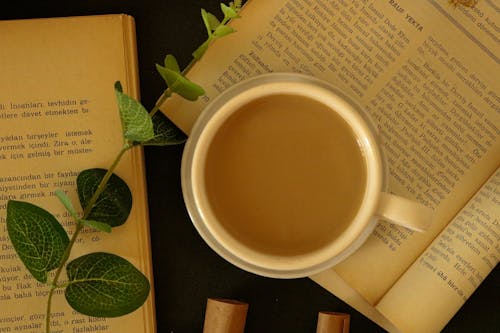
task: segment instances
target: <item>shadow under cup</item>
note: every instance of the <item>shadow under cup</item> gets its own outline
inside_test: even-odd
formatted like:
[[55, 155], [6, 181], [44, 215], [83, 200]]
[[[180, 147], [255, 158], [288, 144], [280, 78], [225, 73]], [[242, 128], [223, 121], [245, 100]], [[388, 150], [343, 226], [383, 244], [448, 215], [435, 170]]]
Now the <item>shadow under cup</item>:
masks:
[[202, 113], [193, 128], [185, 148], [182, 164], [182, 183], [185, 202], [194, 225], [206, 242], [220, 255], [240, 268], [264, 276], [287, 278], [309, 276], [338, 263], [360, 246], [376, 226], [375, 212], [385, 179], [383, 161], [375, 135], [375, 129], [367, 114], [345, 95], [325, 82], [303, 75], [281, 73], [264, 75], [243, 82], [226, 91], [212, 102]]

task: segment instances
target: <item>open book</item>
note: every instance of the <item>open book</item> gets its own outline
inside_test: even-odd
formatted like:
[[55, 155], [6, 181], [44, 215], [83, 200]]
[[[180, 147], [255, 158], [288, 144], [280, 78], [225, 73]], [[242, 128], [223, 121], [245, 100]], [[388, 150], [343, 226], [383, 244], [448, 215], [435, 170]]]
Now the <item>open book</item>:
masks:
[[434, 210], [435, 219], [429, 231], [417, 233], [382, 222], [359, 251], [337, 266], [311, 278], [391, 332], [436, 332], [441, 330], [498, 262], [500, 256], [499, 227], [500, 175], [498, 169], [500, 162], [500, 83], [495, 73], [499, 72], [498, 7], [491, 0], [480, 1], [474, 9], [451, 5], [447, 0], [405, 1], [335, 0], [250, 0], [245, 6], [241, 18], [232, 23], [238, 33], [216, 42], [188, 76], [206, 89], [206, 96], [195, 104], [178, 98], [171, 99], [162, 109], [186, 134], [207, 102], [230, 86], [250, 76], [273, 71], [296, 71], [316, 76], [339, 86], [368, 110], [377, 123], [389, 162], [391, 192], [419, 201]]
[[[74, 231], [74, 221], [54, 194], [55, 189], [67, 190], [73, 202], [78, 202], [76, 191], [76, 177], [79, 171], [91, 168], [108, 168], [123, 145], [121, 123], [114, 91], [114, 82], [120, 80], [125, 93], [139, 97], [134, 19], [126, 15], [105, 15], [99, 16], [5, 21], [0, 21], [0, 256], [0, 332], [41, 332], [44, 327], [48, 287], [37, 282], [24, 267], [11, 245], [6, 228], [6, 206], [8, 200], [29, 201], [57, 216], [68, 232]], [[146, 275], [152, 285], [152, 273], [146, 191], [142, 151], [135, 147], [125, 155], [116, 172], [129, 186], [133, 195], [133, 206], [128, 222], [108, 234], [88, 228], [83, 231], [71, 255], [75, 257], [92, 252], [111, 252], [125, 258]], [[107, 332], [111, 333], [134, 332], [155, 333], [154, 296], [150, 294], [145, 304], [135, 312], [117, 319], [94, 318], [81, 315], [72, 310], [59, 290], [53, 298], [51, 332]]]

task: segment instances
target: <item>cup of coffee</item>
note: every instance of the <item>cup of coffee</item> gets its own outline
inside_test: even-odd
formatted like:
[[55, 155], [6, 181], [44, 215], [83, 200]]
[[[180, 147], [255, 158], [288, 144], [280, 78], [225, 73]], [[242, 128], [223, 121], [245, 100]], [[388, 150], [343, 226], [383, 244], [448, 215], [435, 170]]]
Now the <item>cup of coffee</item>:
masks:
[[336, 87], [316, 78], [296, 73], [272, 73], [254, 77], [233, 86], [212, 101], [200, 115], [192, 129], [183, 154], [181, 176], [184, 199], [194, 226], [211, 248], [228, 261], [243, 269], [264, 276], [280, 278], [292, 278], [309, 276], [335, 265], [352, 253], [365, 241], [381, 218], [415, 230], [424, 230], [431, 221], [429, 209], [415, 202], [387, 192], [387, 168], [375, 126], [369, 116], [358, 104]]

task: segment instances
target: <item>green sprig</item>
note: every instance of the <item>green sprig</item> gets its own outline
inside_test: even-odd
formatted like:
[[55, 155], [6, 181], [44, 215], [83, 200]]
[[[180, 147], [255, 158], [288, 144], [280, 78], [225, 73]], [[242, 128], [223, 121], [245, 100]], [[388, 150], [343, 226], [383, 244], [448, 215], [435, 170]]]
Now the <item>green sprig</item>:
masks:
[[231, 2], [229, 6], [228, 6], [221, 2], [220, 8], [224, 16], [221, 22], [216, 17], [216, 16], [211, 13], [206, 11], [205, 9], [201, 9], [201, 15], [207, 31], [207, 39], [194, 51], [192, 55], [195, 60], [199, 60], [203, 56], [211, 42], [212, 42], [216, 39], [223, 37], [235, 32], [235, 30], [227, 25], [228, 22], [233, 19], [239, 18], [239, 12], [241, 9], [242, 1], [234, 1], [236, 2]]

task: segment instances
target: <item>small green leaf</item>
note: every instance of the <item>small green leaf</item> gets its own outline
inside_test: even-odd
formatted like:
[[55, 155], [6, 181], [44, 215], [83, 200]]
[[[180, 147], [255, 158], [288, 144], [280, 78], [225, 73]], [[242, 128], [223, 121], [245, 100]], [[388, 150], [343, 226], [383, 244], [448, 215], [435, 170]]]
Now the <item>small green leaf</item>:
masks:
[[192, 55], [196, 60], [200, 60], [208, 48], [210, 43], [211, 39], [208, 39], [195, 50], [192, 54]]
[[207, 31], [208, 36], [211, 36], [212, 30], [213, 30], [211, 24], [209, 16], [209, 14], [206, 10], [202, 8], [201, 11], [201, 15], [205, 26]]
[[[132, 195], [126, 183], [114, 173], [110, 178], [104, 190], [99, 197], [90, 213], [86, 218], [88, 220], [93, 220], [102, 222], [114, 227], [121, 225], [127, 221], [132, 205]], [[81, 172], [77, 178], [77, 186], [79, 199], [82, 206], [85, 210], [91, 198], [97, 189], [99, 184], [107, 171], [103, 169], [88, 169]]]
[[232, 28], [228, 26], [224, 25], [220, 25], [214, 32], [214, 37], [219, 38], [223, 37], [232, 33], [236, 31]]
[[234, 10], [238, 12], [241, 9], [242, 5], [242, 0], [235, 0], [234, 2], [230, 2], [230, 7], [234, 9]]
[[56, 195], [67, 210], [73, 217], [77, 217], [77, 215], [76, 210], [75, 210], [71, 201], [64, 191], [57, 189], [55, 192]]
[[203, 96], [205, 93], [202, 87], [192, 82], [183, 76], [181, 74], [156, 64], [156, 67], [161, 76], [163, 77], [171, 91], [180, 95], [186, 99], [191, 101], [195, 101], [199, 96]]
[[19, 257], [26, 267], [37, 281], [44, 283], [47, 281], [47, 273], [58, 267], [64, 254], [65, 250], [69, 243], [68, 235], [53, 215], [41, 208], [30, 203], [10, 200], [7, 206], [7, 216], [6, 220], [8, 233], [12, 243]]
[[234, 8], [228, 6], [223, 3], [221, 3], [221, 9], [225, 17], [229, 19], [238, 18], [239, 16], [237, 10]]
[[183, 143], [186, 141], [187, 137], [180, 129], [161, 112], [157, 112], [152, 118], [154, 127], [155, 136], [150, 140], [143, 143], [143, 145], [155, 146], [159, 146], [174, 145]]
[[111, 234], [112, 228], [109, 224], [91, 220], [87, 220], [81, 219], [79, 221], [83, 224], [89, 227], [93, 228], [97, 230], [103, 231]]
[[205, 14], [203, 14], [203, 10], [201, 14], [206, 16], [206, 19], [211, 30], [214, 31], [221, 23], [217, 17], [213, 14], [205, 11]]
[[164, 62], [165, 68], [169, 69], [175, 72], [180, 73], [180, 68], [176, 59], [173, 55], [170, 54], [166, 56]]
[[92, 253], [73, 260], [67, 266], [67, 273], [69, 280], [69, 284], [65, 291], [65, 296], [69, 304], [77, 311], [88, 316], [101, 317], [118, 317], [132, 312], [141, 306], [149, 296], [150, 286], [147, 278], [128, 261], [118, 256], [108, 253]]
[[151, 118], [145, 108], [136, 100], [130, 96], [123, 93], [121, 85], [118, 81], [115, 85], [115, 92], [117, 99], [123, 130], [123, 134], [124, 138], [131, 141], [140, 142], [146, 141], [152, 138], [154, 134]]

